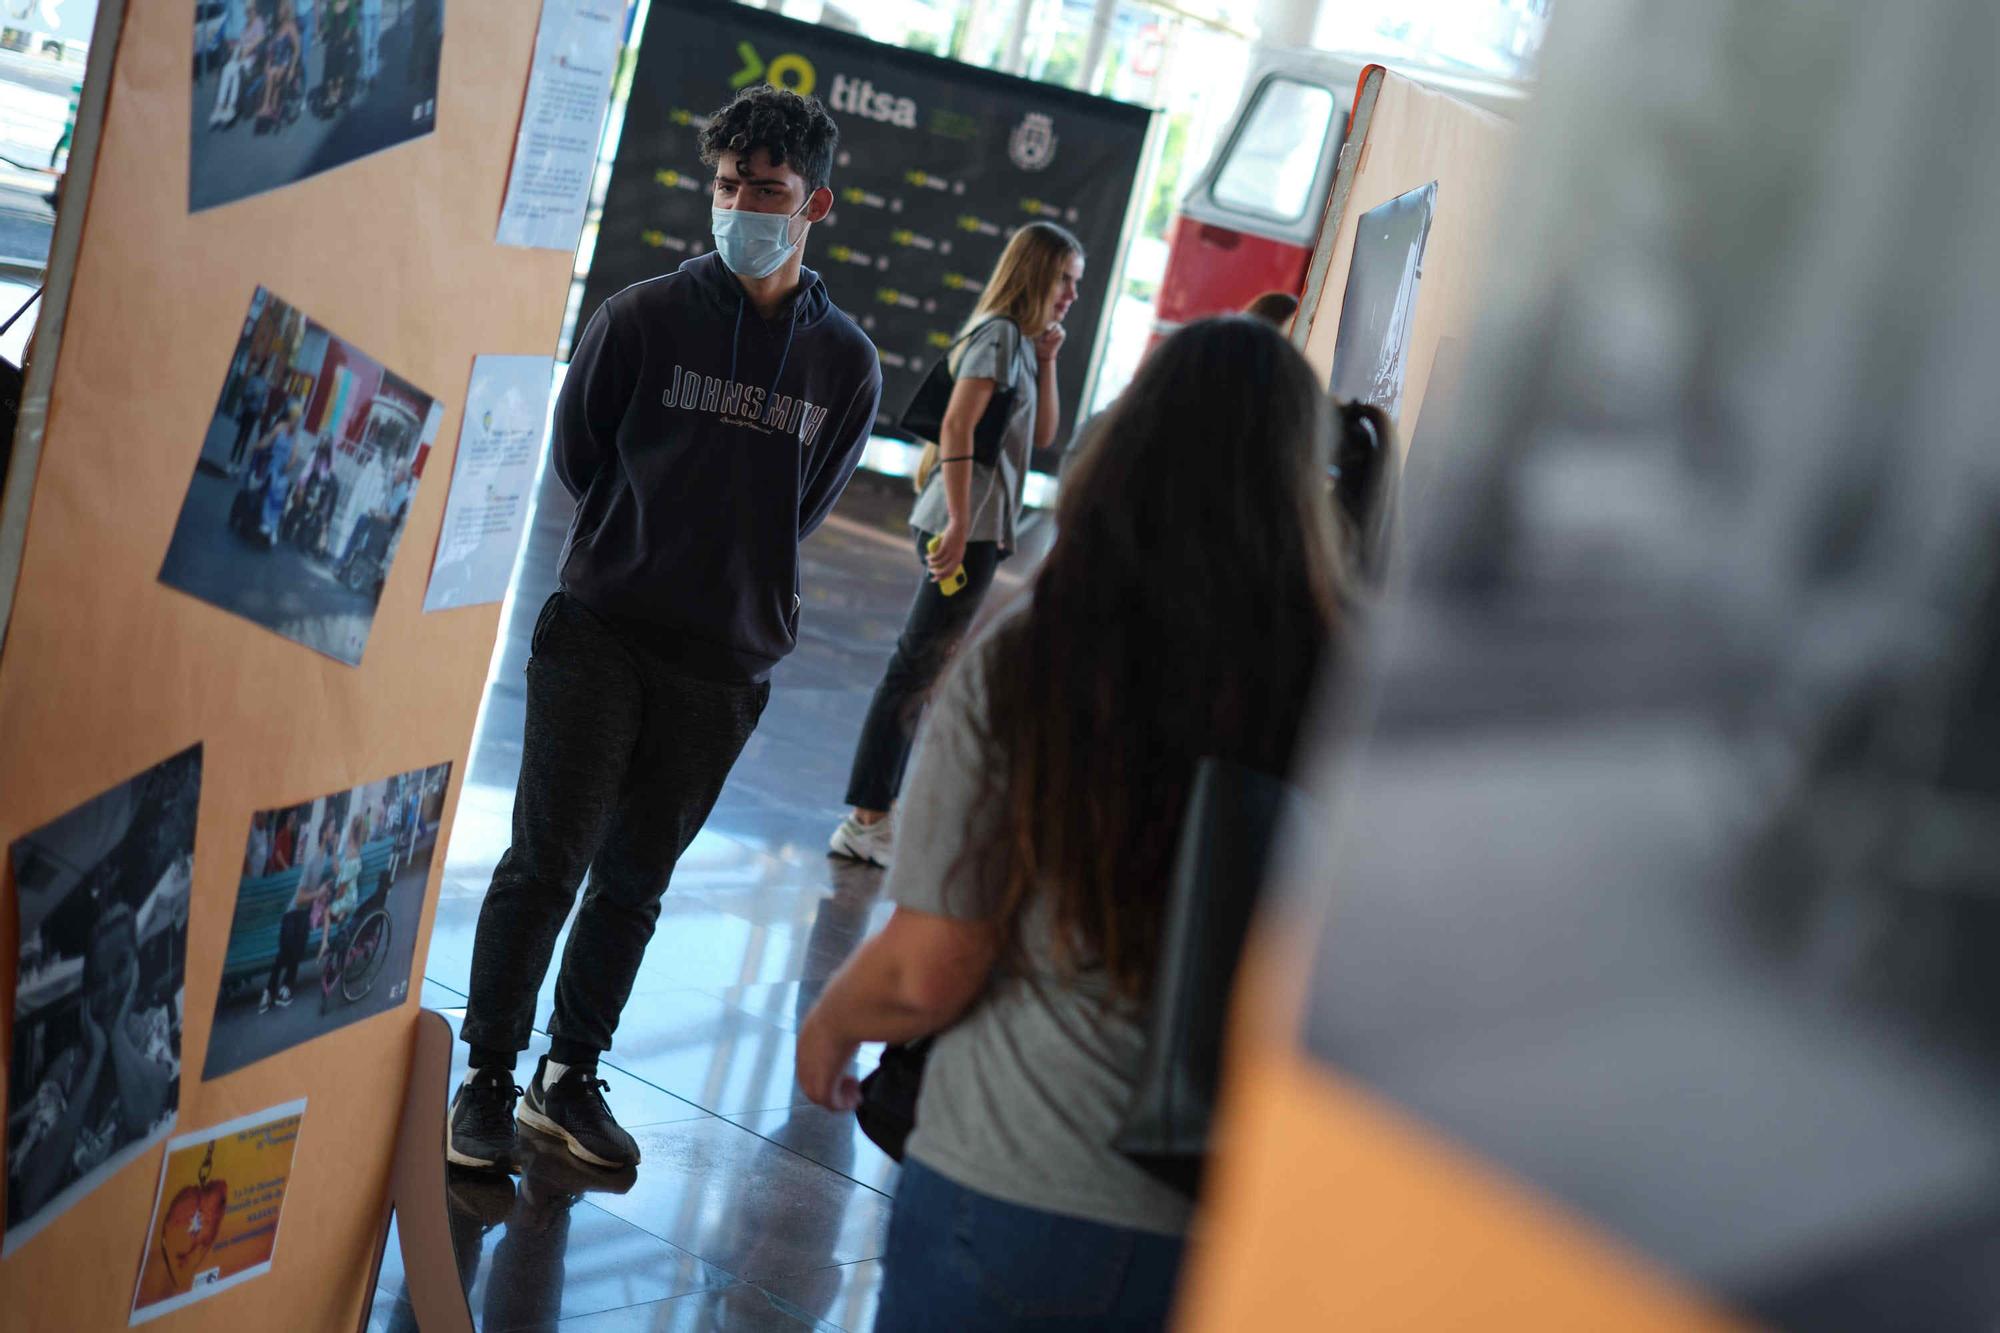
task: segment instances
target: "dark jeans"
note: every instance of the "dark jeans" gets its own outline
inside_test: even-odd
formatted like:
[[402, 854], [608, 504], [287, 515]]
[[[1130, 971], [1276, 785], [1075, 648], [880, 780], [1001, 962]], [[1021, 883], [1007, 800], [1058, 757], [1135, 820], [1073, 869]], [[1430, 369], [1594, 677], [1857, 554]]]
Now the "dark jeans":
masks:
[[234, 467], [240, 464], [259, 424], [259, 415], [256, 409], [238, 414], [238, 429], [230, 457], [230, 465]]
[[278, 953], [265, 988], [275, 996], [282, 985], [287, 988], [296, 987], [298, 969], [306, 950], [310, 929], [310, 913], [308, 909], [291, 909], [284, 914], [280, 922]]
[[875, 1327], [876, 1333], [1133, 1333], [1166, 1328], [1184, 1248], [1184, 1238], [1112, 1226], [1011, 1204], [962, 1187], [916, 1161], [905, 1161], [896, 1188]]
[[[968, 582], [958, 593], [946, 597], [925, 570], [895, 650], [876, 689], [855, 751], [846, 797], [847, 804], [862, 810], [888, 810], [899, 792], [925, 701], [990, 588], [1001, 556], [997, 542], [968, 542], [964, 559]], [[916, 542], [920, 562], [931, 535], [919, 533]]]
[[531, 640], [522, 764], [513, 813], [513, 843], [499, 862], [482, 907], [474, 943], [468, 1007], [462, 1033], [480, 1063], [495, 1063], [527, 1047], [538, 993], [586, 868], [590, 882], [561, 963], [550, 1030], [554, 1059], [585, 1064], [608, 1049], [656, 922], [673, 867], [707, 818], [732, 766], [768, 702], [770, 684], [720, 683], [670, 674], [652, 655], [566, 595], [558, 592], [544, 607]]

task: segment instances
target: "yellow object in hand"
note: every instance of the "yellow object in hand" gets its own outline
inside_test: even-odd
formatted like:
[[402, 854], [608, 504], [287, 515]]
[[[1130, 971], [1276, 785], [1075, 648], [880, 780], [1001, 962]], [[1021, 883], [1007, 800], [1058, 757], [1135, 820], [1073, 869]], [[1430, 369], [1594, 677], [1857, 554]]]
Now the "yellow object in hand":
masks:
[[[950, 573], [935, 580], [941, 594], [947, 597], [953, 596], [964, 588], [969, 581], [969, 577], [962, 562]], [[927, 544], [926, 551], [935, 553], [941, 541], [941, 535], [934, 535]]]

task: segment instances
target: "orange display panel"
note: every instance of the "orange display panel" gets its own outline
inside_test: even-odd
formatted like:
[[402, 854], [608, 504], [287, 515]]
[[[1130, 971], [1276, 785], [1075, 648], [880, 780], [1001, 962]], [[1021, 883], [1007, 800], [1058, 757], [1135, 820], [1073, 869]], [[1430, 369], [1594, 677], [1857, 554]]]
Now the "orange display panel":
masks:
[[[179, 1126], [200, 1128], [304, 1098], [313, 1110], [290, 1167], [282, 1239], [269, 1274], [159, 1319], [157, 1326], [350, 1330], [358, 1325], [387, 1216], [391, 1158], [409, 1068], [416, 998], [208, 1082], [201, 1080], [253, 814], [444, 763], [462, 774], [500, 612], [490, 605], [425, 615], [422, 605], [475, 355], [550, 353], [563, 315], [573, 256], [494, 243], [541, 9], [540, 0], [492, 0], [436, 7], [445, 13], [433, 131], [262, 193], [189, 213], [190, 147], [211, 109], [190, 104], [190, 5], [104, 3], [92, 49], [116, 51], [92, 176], [69, 182], [70, 203], [87, 209], [72, 272], [59, 261], [51, 283], [68, 285], [59, 346], [49, 324], [33, 373], [55, 372], [33, 478], [15, 469], [13, 492], [32, 482], [24, 545], [0, 667], [0, 845], [7, 845], [152, 763], [200, 742], [204, 758], [187, 926]], [[442, 418], [356, 667], [160, 583], [160, 570], [257, 288], [274, 291], [440, 402]], [[129, 1318], [141, 1238], [161, 1175], [158, 1147], [108, 1177], [0, 1267], [0, 1298], [10, 1328], [120, 1328]], [[11, 881], [0, 906], [0, 986], [12, 990], [19, 951]], [[414, 939], [419, 968], [427, 946], [439, 868], [433, 865]], [[448, 841], [461, 783], [453, 781], [429, 823]], [[63, 1254], [99, 1256], [91, 1265], [52, 1262]], [[30, 401], [23, 425], [43, 419]]]

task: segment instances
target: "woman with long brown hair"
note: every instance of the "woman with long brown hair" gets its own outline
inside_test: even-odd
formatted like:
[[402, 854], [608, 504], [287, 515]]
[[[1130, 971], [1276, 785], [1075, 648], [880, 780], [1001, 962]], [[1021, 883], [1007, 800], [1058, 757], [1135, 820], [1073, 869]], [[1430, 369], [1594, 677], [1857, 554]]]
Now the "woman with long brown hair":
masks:
[[[1081, 245], [1071, 233], [1053, 224], [1034, 221], [1012, 236], [949, 357], [955, 381], [935, 449], [927, 447], [919, 473], [920, 493], [910, 519], [924, 573], [897, 645], [871, 703], [854, 756], [846, 800], [853, 808], [829, 840], [833, 854], [886, 865], [893, 845], [889, 812], [900, 790], [918, 716], [949, 655], [975, 616], [1001, 560], [1012, 551], [1033, 450], [1053, 445], [1059, 428], [1057, 357], [1064, 340], [1062, 320], [1075, 300], [1085, 265]], [[992, 464], [975, 460], [974, 432], [998, 394], [1006, 397], [1006, 421]]]
[[1340, 629], [1341, 559], [1327, 494], [1328, 406], [1311, 369], [1276, 329], [1235, 315], [1190, 325], [1156, 349], [1079, 459], [1059, 500], [1057, 541], [1024, 597], [1001, 611], [953, 667], [934, 701], [901, 808], [900, 848], [886, 882], [896, 913], [835, 977], [801, 1028], [797, 1059], [801, 1086], [820, 1105], [851, 1109], [859, 1093], [846, 1068], [862, 1041], [906, 1042], [936, 1033], [896, 1198], [877, 1330], [919, 1329], [1156, 1328], [1167, 1314], [1189, 1202], [1110, 1147], [1140, 1070], [1174, 848], [1198, 760], [1213, 755], [1268, 774], [1287, 773], [1310, 693]]

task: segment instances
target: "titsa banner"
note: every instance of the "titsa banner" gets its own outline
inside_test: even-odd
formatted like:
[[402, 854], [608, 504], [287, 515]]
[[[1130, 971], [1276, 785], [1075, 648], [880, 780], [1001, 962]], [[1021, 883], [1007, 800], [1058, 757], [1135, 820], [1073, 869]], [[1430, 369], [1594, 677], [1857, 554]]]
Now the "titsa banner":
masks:
[[833, 301], [855, 318], [881, 351], [884, 425], [900, 414], [928, 367], [959, 332], [1011, 232], [1030, 220], [1051, 220], [1077, 233], [1090, 259], [1078, 299], [1065, 321], [1069, 337], [1063, 357], [1062, 420], [1074, 424], [1152, 114], [1149, 110], [890, 46], [721, 0], [655, 0], [650, 10], [581, 313], [586, 320], [604, 299], [628, 285], [664, 274], [711, 248], [709, 172], [699, 163], [698, 136], [709, 114], [745, 87], [763, 81], [823, 100], [840, 126], [840, 148], [833, 174], [836, 208], [810, 235], [806, 263], [821, 272]]

